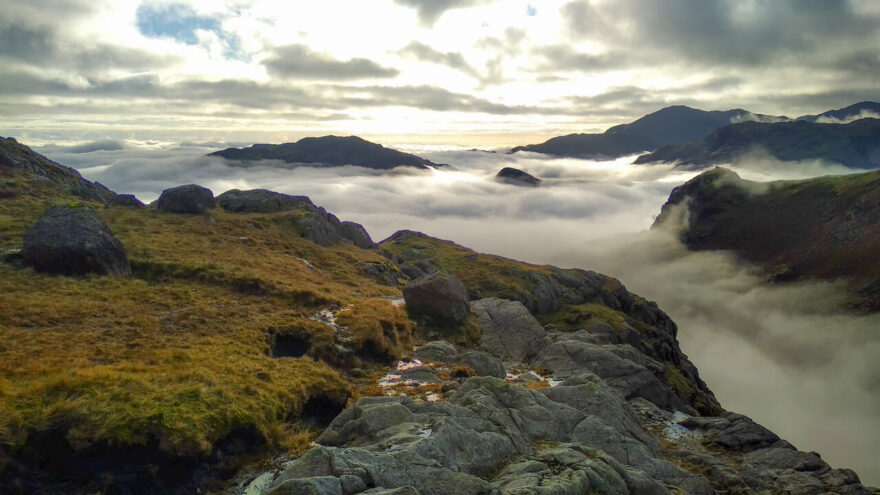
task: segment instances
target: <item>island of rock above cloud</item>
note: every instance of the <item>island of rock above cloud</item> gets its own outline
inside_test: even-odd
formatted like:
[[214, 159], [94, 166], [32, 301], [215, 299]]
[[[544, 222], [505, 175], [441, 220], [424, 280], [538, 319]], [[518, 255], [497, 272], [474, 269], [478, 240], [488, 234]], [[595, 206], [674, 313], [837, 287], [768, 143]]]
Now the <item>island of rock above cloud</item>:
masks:
[[542, 181], [542, 180], [524, 171], [510, 167], [505, 167], [496, 174], [495, 178], [497, 181], [515, 185], [537, 187]]
[[337, 136], [306, 137], [294, 143], [286, 143], [278, 145], [268, 144], [258, 144], [245, 148], [230, 148], [212, 153], [208, 155], [244, 162], [252, 162], [262, 160], [278, 160], [289, 164], [330, 167], [351, 165], [374, 169], [387, 170], [402, 166], [424, 169], [442, 166], [412, 154], [406, 153], [371, 142], [355, 136], [341, 137]]

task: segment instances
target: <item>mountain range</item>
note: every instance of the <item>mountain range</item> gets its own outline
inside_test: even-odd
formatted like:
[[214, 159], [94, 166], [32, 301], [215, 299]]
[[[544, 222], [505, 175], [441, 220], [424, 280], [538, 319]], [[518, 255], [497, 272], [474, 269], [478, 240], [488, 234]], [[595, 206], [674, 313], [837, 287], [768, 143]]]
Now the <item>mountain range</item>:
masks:
[[[824, 493], [871, 494], [852, 470], [831, 468], [817, 453], [803, 452], [748, 417], [724, 410], [677, 342], [677, 325], [654, 303], [628, 291], [617, 279], [588, 270], [539, 266], [485, 254], [417, 232], [401, 231], [375, 245], [361, 225], [341, 221], [305, 197], [264, 191], [230, 191], [217, 197], [198, 184], [167, 188], [152, 207], [81, 192], [100, 188], [8, 139], [0, 149], [0, 244], [4, 260], [0, 269], [0, 487], [3, 493], [183, 493], [439, 495], [595, 493], [599, 494]], [[72, 259], [81, 259], [76, 276], [66, 271]]]
[[608, 159], [649, 151], [654, 152], [637, 157], [635, 164], [670, 162], [685, 168], [704, 168], [713, 164], [728, 163], [754, 151], [781, 160], [824, 160], [862, 169], [880, 167], [880, 122], [880, 103], [865, 101], [842, 109], [795, 118], [756, 114], [743, 110], [713, 111], [709, 112], [682, 106], [667, 107], [630, 123], [613, 127], [601, 134], [574, 134], [552, 138], [544, 143], [513, 148], [510, 152], [529, 151], [555, 156], [594, 159]]

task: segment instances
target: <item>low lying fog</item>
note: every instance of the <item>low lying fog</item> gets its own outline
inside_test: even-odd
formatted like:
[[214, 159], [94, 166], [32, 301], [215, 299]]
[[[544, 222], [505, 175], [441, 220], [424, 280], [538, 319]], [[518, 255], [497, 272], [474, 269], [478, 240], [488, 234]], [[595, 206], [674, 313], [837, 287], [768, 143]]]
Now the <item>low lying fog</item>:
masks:
[[[400, 229], [416, 230], [486, 252], [536, 263], [593, 269], [619, 278], [633, 291], [656, 301], [679, 324], [681, 345], [725, 408], [751, 416], [803, 450], [817, 450], [831, 465], [855, 469], [865, 483], [880, 485], [880, 316], [860, 317], [845, 315], [836, 310], [842, 289], [832, 284], [764, 285], [751, 268], [719, 252], [690, 253], [667, 234], [647, 231], [672, 188], [697, 174], [662, 166], [632, 166], [632, 157], [606, 162], [547, 158], [541, 155], [406, 149], [438, 163], [448, 163], [452, 167], [437, 171], [398, 170], [385, 174], [355, 167], [290, 169], [271, 166], [233, 167], [223, 160], [203, 156], [217, 149], [199, 146], [100, 142], [64, 148], [48, 146], [36, 149], [58, 162], [78, 169], [87, 179], [99, 181], [118, 193], [133, 193], [146, 203], [156, 199], [164, 188], [195, 182], [220, 193], [229, 189], [263, 188], [306, 196], [343, 219], [361, 222], [377, 242]], [[846, 173], [847, 169], [816, 163], [784, 164], [752, 156], [734, 167], [745, 179], [766, 180]], [[545, 179], [540, 188], [517, 187], [493, 181], [494, 173], [509, 165]]]

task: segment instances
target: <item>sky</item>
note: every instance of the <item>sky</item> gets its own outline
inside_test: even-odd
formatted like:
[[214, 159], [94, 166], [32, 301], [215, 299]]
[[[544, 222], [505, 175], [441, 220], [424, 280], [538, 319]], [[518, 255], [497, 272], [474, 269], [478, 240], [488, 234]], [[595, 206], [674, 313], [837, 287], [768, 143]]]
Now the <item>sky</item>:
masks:
[[880, 4], [874, 0], [323, 0], [316, 2], [281, 0], [28, 0], [0, 0], [0, 134], [33, 144], [59, 144], [108, 139], [244, 143], [292, 141], [310, 135], [355, 134], [387, 144], [432, 144], [474, 146], [507, 146], [534, 143], [559, 134], [600, 131], [675, 103], [707, 109], [743, 108], [762, 114], [795, 116], [820, 112], [877, 97], [880, 80]]

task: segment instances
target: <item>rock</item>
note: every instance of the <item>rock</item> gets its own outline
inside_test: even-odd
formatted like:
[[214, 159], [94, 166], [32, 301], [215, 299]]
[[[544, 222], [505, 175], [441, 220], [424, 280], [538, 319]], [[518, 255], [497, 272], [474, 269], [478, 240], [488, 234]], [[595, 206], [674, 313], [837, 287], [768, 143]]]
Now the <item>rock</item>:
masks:
[[492, 354], [501, 358], [522, 361], [538, 352], [549, 343], [544, 329], [522, 303], [498, 298], [488, 298], [473, 302], [472, 307], [479, 318], [482, 329], [480, 344]]
[[25, 232], [21, 254], [24, 264], [38, 271], [62, 275], [110, 274], [127, 275], [131, 272], [124, 246], [114, 236], [102, 218], [90, 208], [85, 206], [59, 206], [48, 209], [41, 218]]
[[510, 167], [505, 167], [497, 173], [495, 177], [498, 181], [514, 185], [536, 187], [542, 182], [540, 178], [535, 177], [528, 173], [518, 169]]
[[327, 247], [341, 239], [341, 236], [337, 230], [337, 226], [341, 222], [333, 215], [328, 213], [321, 208], [315, 211], [311, 211], [305, 215], [297, 217], [295, 221], [296, 226], [303, 231], [303, 237], [323, 247]]
[[212, 192], [208, 189], [194, 184], [190, 184], [167, 189], [162, 192], [157, 202], [157, 209], [164, 212], [194, 214], [200, 214], [205, 212], [209, 209], [215, 208], [215, 201]]
[[273, 213], [292, 210], [308, 210], [316, 208], [309, 198], [305, 196], [293, 196], [263, 189], [259, 189], [243, 191], [237, 189], [233, 189], [223, 193], [217, 197], [217, 204], [226, 211], [238, 213]]
[[351, 241], [356, 246], [363, 249], [371, 249], [375, 244], [367, 232], [362, 225], [348, 221], [344, 221], [339, 224], [338, 232], [342, 237]]
[[449, 342], [440, 340], [429, 342], [424, 345], [417, 348], [413, 351], [413, 357], [425, 361], [444, 362], [448, 362], [458, 355], [456, 348]]
[[107, 204], [111, 206], [133, 207], [140, 208], [145, 207], [145, 204], [139, 200], [132, 194], [119, 194], [110, 198]]
[[499, 378], [505, 378], [506, 374], [505, 368], [501, 360], [486, 353], [481, 351], [468, 351], [450, 360], [457, 364], [470, 367], [476, 374], [476, 376], [491, 376]]
[[467, 290], [458, 278], [448, 271], [442, 270], [420, 278], [409, 283], [403, 290], [407, 310], [414, 314], [427, 316], [453, 323], [460, 323], [470, 312]]
[[744, 461], [761, 469], [777, 469], [781, 470], [790, 469], [797, 471], [808, 471], [810, 472], [831, 469], [819, 456], [814, 453], [802, 452], [788, 448], [765, 448], [748, 453], [744, 457]]
[[414, 380], [423, 383], [440, 383], [441, 381], [436, 373], [432, 368], [425, 366], [421, 366], [404, 370], [406, 371], [401, 372], [401, 377], [403, 381]]

